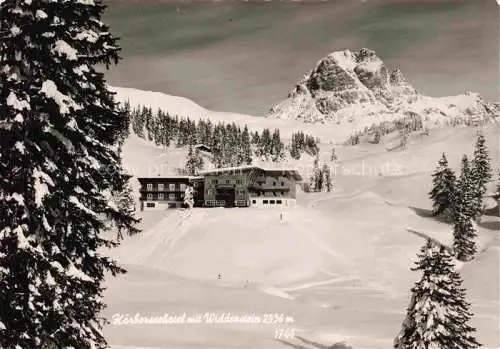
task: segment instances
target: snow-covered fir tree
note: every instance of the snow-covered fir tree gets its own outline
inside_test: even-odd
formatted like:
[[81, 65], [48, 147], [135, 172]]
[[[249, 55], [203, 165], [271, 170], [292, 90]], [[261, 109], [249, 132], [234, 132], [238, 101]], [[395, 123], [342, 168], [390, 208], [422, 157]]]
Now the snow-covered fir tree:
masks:
[[293, 159], [300, 159], [300, 155], [301, 156], [298, 144], [297, 139], [295, 134], [292, 134], [292, 138], [290, 146], [290, 157]]
[[264, 129], [261, 136], [257, 131], [250, 133], [246, 124], [243, 130], [234, 123], [219, 123], [214, 126], [210, 121], [200, 120], [197, 123], [190, 119], [171, 116], [160, 109], [154, 115], [150, 107], [138, 106], [132, 109], [125, 106], [120, 109], [129, 114], [133, 132], [142, 138], [153, 141], [158, 145], [163, 145], [166, 149], [173, 143], [177, 148], [202, 143], [212, 148], [212, 161], [215, 167], [238, 166], [245, 164], [250, 165], [253, 161], [253, 155], [263, 160], [271, 160], [275, 162], [279, 162], [285, 159], [288, 153], [295, 159], [300, 158], [302, 151], [314, 156], [319, 152], [319, 140], [300, 131], [292, 135], [291, 145], [285, 146], [280, 136], [280, 132], [277, 128], [271, 136], [270, 129]]
[[216, 168], [220, 168], [224, 167], [225, 149], [224, 144], [224, 134], [219, 124], [218, 126], [220, 127], [216, 127], [214, 131], [212, 145], [211, 143], [212, 157], [211, 161]]
[[276, 129], [273, 133], [271, 141], [271, 158], [273, 162], [279, 162], [283, 160], [285, 156], [284, 149], [284, 145], [282, 141], [281, 140], [280, 133], [279, 129]]
[[333, 189], [331, 171], [329, 166], [325, 163], [322, 167], [321, 172], [322, 179], [321, 184], [322, 185], [321, 190], [323, 192], [331, 192]]
[[187, 186], [184, 195], [184, 204], [190, 209], [192, 209], [194, 205], [194, 190], [192, 186]]
[[105, 7], [100, 0], [74, 1], [12, 1], [0, 2], [0, 307], [0, 348], [9, 349], [57, 348], [100, 349], [108, 347], [100, 329], [104, 323], [101, 313], [105, 305], [102, 298], [104, 276], [124, 272], [115, 262], [97, 251], [102, 248], [116, 246], [115, 242], [102, 237], [108, 221], [134, 232], [135, 219], [122, 211], [113, 203], [112, 193], [123, 189], [126, 180], [117, 151], [120, 136], [126, 123], [125, 114], [120, 112], [112, 94], [107, 88], [102, 73], [95, 69], [95, 65], [109, 66], [119, 61], [117, 41], [100, 18]]
[[408, 141], [408, 131], [407, 127], [403, 126], [400, 131], [401, 140], [400, 143], [400, 147], [402, 150], [406, 150], [407, 149]]
[[459, 212], [469, 217], [473, 217], [475, 212], [476, 203], [475, 202], [476, 194], [475, 184], [471, 167], [467, 156], [463, 155], [461, 162], [461, 166], [460, 175], [457, 179], [455, 184], [455, 188], [453, 198], [453, 214]]
[[465, 299], [466, 293], [462, 285], [462, 280], [458, 272], [454, 268], [452, 257], [444, 246], [438, 246], [429, 241], [421, 248], [418, 261], [412, 270], [418, 271], [422, 274], [421, 278], [412, 289], [412, 296], [402, 328], [394, 342], [394, 349], [449, 349], [453, 348], [470, 349], [477, 349], [480, 345], [474, 336], [475, 329], [468, 324], [472, 316], [469, 310], [470, 305]]
[[245, 125], [241, 138], [242, 143], [241, 147], [243, 164], [247, 165], [251, 165], [252, 161], [252, 151], [250, 139], [250, 134], [247, 126]]
[[308, 187], [310, 192], [317, 192], [321, 191], [322, 187], [322, 183], [323, 179], [321, 170], [319, 167], [318, 163], [319, 161], [317, 157], [316, 157], [314, 161], [312, 172], [311, 177], [310, 175]]
[[468, 261], [474, 258], [475, 253], [477, 252], [477, 248], [476, 244], [475, 239], [477, 235], [476, 232], [475, 223], [473, 218], [463, 214], [458, 211], [456, 214], [454, 221], [453, 234], [454, 238], [453, 243], [454, 252], [457, 258], [462, 261]]
[[192, 145], [189, 145], [186, 162], [185, 167], [185, 171], [187, 175], [192, 175], [190, 176], [196, 175], [199, 171], [203, 169], [204, 163], [203, 159], [199, 151], [199, 149], [194, 149]]
[[260, 136], [258, 132], [256, 130], [252, 135], [251, 139], [251, 143], [256, 146], [258, 146], [260, 143]]
[[262, 132], [261, 137], [260, 135], [260, 140], [256, 156], [262, 159], [269, 160], [269, 156], [271, 155], [272, 151], [272, 140], [270, 130], [266, 128]]
[[373, 142], [375, 144], [379, 144], [381, 141], [382, 133], [381, 135], [381, 130], [379, 129], [378, 128], [375, 132]]
[[[126, 176], [129, 177], [125, 184], [121, 193], [119, 193], [118, 206], [119, 211], [123, 214], [131, 216], [135, 218], [136, 205], [131, 184], [130, 183], [130, 176]], [[127, 226], [120, 222], [119, 221], [116, 227], [117, 231], [117, 240], [119, 241], [123, 239], [123, 230], [127, 231]], [[139, 232], [134, 229], [133, 231], [129, 231], [129, 234], [134, 234]]]
[[471, 166], [471, 173], [474, 189], [474, 201], [473, 214], [475, 218], [481, 215], [483, 208], [483, 200], [487, 190], [487, 185], [492, 177], [492, 168], [491, 168], [489, 156], [487, 148], [485, 144], [486, 140], [483, 133], [479, 133], [475, 145], [474, 155]]
[[471, 170], [467, 156], [464, 154], [461, 164], [461, 172], [460, 176], [456, 182], [453, 198], [453, 218], [454, 250], [458, 259], [464, 261], [472, 259], [477, 250], [475, 242], [476, 233], [473, 219], [474, 213], [474, 209], [475, 189], [472, 177]]
[[[499, 169], [497, 181], [496, 192], [494, 196], [494, 197], [498, 202], [500, 199], [500, 171]], [[497, 206], [500, 208], [500, 205]]]
[[441, 158], [438, 163], [438, 165], [432, 176], [433, 187], [429, 194], [430, 199], [433, 201], [433, 208], [432, 213], [436, 216], [444, 213], [450, 215], [452, 208], [455, 183], [456, 178], [452, 170], [449, 168], [447, 159], [445, 154], [443, 153]]

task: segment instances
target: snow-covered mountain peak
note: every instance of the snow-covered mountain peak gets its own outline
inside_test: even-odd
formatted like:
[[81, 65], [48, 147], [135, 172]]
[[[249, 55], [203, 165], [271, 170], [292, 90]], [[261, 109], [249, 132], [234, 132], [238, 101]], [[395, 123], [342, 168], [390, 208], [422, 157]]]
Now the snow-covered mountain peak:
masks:
[[[357, 52], [347, 50], [330, 53], [316, 64], [312, 71], [305, 75], [289, 93], [288, 98], [271, 108], [267, 116], [272, 118], [301, 120], [308, 123], [345, 123], [368, 124], [403, 117], [409, 113], [417, 113], [427, 120], [436, 120], [449, 117], [497, 118], [499, 110], [497, 106], [483, 101], [479, 95], [471, 93], [451, 97], [435, 98], [424, 96], [418, 93], [405, 78], [399, 67], [391, 71], [372, 49], [363, 48]], [[374, 119], [359, 122], [360, 117]]]

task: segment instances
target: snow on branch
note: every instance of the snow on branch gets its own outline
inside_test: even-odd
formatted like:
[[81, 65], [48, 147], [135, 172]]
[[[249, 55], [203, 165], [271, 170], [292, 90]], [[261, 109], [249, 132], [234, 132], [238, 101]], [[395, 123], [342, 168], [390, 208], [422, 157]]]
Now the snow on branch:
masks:
[[15, 94], [14, 92], [10, 92], [9, 96], [7, 98], [7, 105], [12, 107], [17, 110], [21, 111], [25, 109], [30, 110], [30, 105], [28, 101], [24, 100], [19, 100]]
[[43, 82], [40, 92], [44, 93], [47, 97], [53, 99], [58, 105], [60, 109], [60, 114], [65, 114], [69, 113], [69, 106], [73, 106], [76, 110], [77, 105], [76, 107], [75, 103], [71, 99], [71, 98], [61, 93], [57, 88], [56, 84], [51, 80], [47, 80]]
[[98, 215], [93, 211], [84, 206], [75, 196], [70, 196], [69, 201], [71, 203], [75, 205], [76, 207], [90, 215], [97, 217]]
[[49, 133], [58, 139], [66, 148], [70, 153], [74, 153], [75, 149], [75, 148], [72, 142], [58, 131], [52, 127], [48, 126], [46, 127], [45, 127], [44, 131]]
[[42, 171], [35, 169], [33, 173], [33, 177], [35, 180], [35, 203], [37, 207], [41, 207], [42, 205], [43, 198], [50, 193], [48, 186], [54, 186], [53, 182], [49, 175]]
[[95, 4], [94, 0], [78, 0], [75, 2], [83, 5], [85, 5], [94, 6]]
[[77, 34], [75, 37], [76, 40], [79, 40], [83, 41], [84, 40], [91, 43], [95, 43], [99, 38], [99, 35], [95, 32], [92, 30], [86, 30]]
[[61, 56], [66, 56], [68, 60], [77, 60], [77, 51], [67, 43], [63, 40], [58, 40], [55, 42], [55, 46], [51, 52], [59, 54]]
[[93, 282], [94, 280], [83, 272], [75, 267], [72, 263], [69, 268], [66, 272], [66, 276], [67, 275], [74, 278], [80, 279], [80, 280]]
[[42, 10], [40, 10], [40, 9], [36, 11], [36, 18], [39, 19], [44, 19], [48, 17], [47, 13]]

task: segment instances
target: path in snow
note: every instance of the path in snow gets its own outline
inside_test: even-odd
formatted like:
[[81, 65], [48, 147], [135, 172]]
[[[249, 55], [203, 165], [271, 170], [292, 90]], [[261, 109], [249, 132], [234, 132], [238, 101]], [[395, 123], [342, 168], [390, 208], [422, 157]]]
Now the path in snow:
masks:
[[[206, 215], [206, 212], [201, 210], [190, 210], [184, 215], [183, 215], [173, 228], [167, 227], [157, 227], [158, 231], [155, 233], [159, 235], [164, 234], [164, 238], [148, 256], [143, 265], [149, 265], [155, 268], [164, 269], [168, 267], [169, 263], [168, 259], [177, 242], [187, 234], [191, 227], [195, 226], [201, 223]], [[173, 231], [170, 235], [164, 233], [167, 229]]]
[[136, 236], [125, 239], [123, 243], [117, 248], [109, 252], [122, 264], [143, 265], [154, 268], [165, 269], [168, 262], [168, 258], [175, 245], [189, 230], [192, 226], [200, 223], [205, 215], [205, 212], [201, 210], [166, 210], [162, 219], [151, 228]]

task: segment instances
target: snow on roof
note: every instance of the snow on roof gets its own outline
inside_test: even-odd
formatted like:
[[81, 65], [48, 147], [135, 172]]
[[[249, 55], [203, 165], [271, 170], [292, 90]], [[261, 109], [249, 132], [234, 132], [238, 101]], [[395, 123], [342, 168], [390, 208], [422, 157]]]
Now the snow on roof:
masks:
[[211, 147], [204, 144], [200, 144], [202, 143], [193, 145], [193, 148], [205, 148], [205, 150], [210, 151], [211, 151]]
[[140, 177], [136, 178], [140, 181], [140, 180], [157, 179], [202, 179], [205, 177], [201, 176], [197, 176], [177, 175], [159, 175], [156, 177], [152, 176], [144, 177]]
[[249, 165], [244, 165], [246, 166], [241, 166], [221, 168], [214, 169], [201, 171], [198, 173], [202, 175], [205, 174], [219, 173], [230, 172], [239, 172], [247, 170], [261, 170], [265, 172], [284, 172], [292, 174], [296, 180], [303, 180], [298, 171], [298, 170], [290, 168], [277, 168], [279, 167], [273, 168], [267, 167], [267, 168], [259, 166]]

